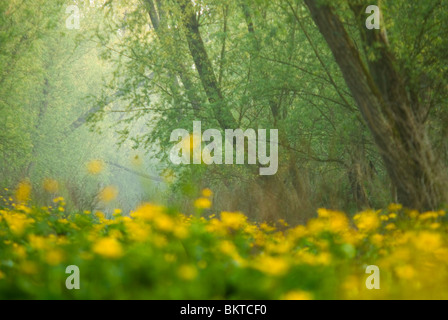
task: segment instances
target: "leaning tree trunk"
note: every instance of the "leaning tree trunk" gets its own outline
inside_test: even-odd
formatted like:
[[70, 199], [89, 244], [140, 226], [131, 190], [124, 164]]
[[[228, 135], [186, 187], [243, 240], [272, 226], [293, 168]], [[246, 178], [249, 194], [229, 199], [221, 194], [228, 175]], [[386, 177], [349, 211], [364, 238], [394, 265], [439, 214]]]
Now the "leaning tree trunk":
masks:
[[[444, 190], [445, 174], [445, 169], [435, 156], [430, 142], [428, 138], [422, 115], [428, 111], [417, 101], [412, 101], [406, 87], [404, 74], [398, 70], [398, 64], [388, 47], [387, 38], [384, 31], [368, 30], [364, 27], [360, 28], [364, 47], [374, 51], [377, 59], [366, 66], [361, 57], [360, 53], [353, 43], [340, 19], [330, 5], [320, 5], [314, 0], [305, 0], [314, 21], [329, 46], [349, 88], [380, 152], [388, 173], [396, 188], [398, 199], [405, 206], [423, 210], [436, 208], [446, 200], [446, 194]], [[353, 11], [358, 14], [363, 6], [352, 6]]]
[[194, 8], [190, 0], [178, 0], [179, 6], [182, 12], [182, 21], [189, 49], [203, 87], [209, 101], [213, 106], [215, 118], [223, 129], [237, 128], [238, 126], [231, 112], [226, 103], [214, 71], [212, 63], [207, 53], [199, 28], [199, 22]]

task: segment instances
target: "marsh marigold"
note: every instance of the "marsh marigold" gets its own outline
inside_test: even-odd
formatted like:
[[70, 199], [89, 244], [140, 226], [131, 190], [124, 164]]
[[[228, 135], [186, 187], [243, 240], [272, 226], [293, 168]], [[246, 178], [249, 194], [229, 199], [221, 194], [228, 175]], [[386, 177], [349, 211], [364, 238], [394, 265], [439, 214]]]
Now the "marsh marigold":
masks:
[[108, 238], [103, 238], [97, 241], [94, 245], [92, 249], [92, 251], [99, 255], [104, 257], [113, 259], [120, 258], [123, 254], [122, 246], [121, 245], [116, 239], [111, 237], [106, 237]]
[[114, 186], [106, 186], [99, 194], [99, 199], [104, 202], [109, 202], [113, 200], [117, 197], [118, 193], [118, 189]]
[[104, 168], [104, 162], [101, 160], [95, 159], [97, 160], [91, 160], [91, 161], [87, 163], [87, 169], [90, 174], [95, 175], [96, 175], [102, 172]]

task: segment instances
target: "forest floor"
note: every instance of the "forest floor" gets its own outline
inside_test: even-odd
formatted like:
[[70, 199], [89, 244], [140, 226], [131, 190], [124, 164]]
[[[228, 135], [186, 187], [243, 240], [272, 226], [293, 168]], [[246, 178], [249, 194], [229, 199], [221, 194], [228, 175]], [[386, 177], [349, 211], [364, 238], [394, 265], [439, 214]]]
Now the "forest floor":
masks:
[[0, 299], [251, 299], [448, 299], [448, 223], [444, 211], [420, 213], [416, 211], [403, 209], [401, 205], [393, 204], [382, 210], [367, 210], [350, 217], [341, 212], [319, 208], [317, 218], [309, 220], [307, 224], [291, 227], [281, 219], [274, 225], [250, 222], [243, 213], [235, 212], [213, 213], [210, 190], [206, 189], [195, 203], [196, 211], [190, 215], [177, 212], [169, 208], [149, 203], [143, 204], [134, 211], [124, 215], [118, 208], [109, 220], [102, 212], [65, 212], [64, 198], [55, 198], [53, 206], [38, 208], [6, 198], [0, 200]]

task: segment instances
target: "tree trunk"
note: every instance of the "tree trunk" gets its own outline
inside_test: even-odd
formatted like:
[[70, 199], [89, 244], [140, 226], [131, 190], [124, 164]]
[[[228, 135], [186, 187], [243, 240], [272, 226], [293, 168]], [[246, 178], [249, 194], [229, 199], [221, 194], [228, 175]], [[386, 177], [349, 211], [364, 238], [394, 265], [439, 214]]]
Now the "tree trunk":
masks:
[[[182, 83], [186, 91], [186, 94], [196, 114], [200, 111], [201, 107], [201, 103], [200, 99], [195, 92], [193, 82], [189, 75], [188, 75], [184, 65], [180, 62], [176, 60], [176, 57], [173, 57], [173, 64]], [[151, 23], [159, 39], [162, 41], [164, 40], [164, 35], [162, 31], [160, 25], [163, 18], [164, 20], [164, 14], [161, 2], [157, 1], [157, 12], [153, 0], [145, 0], [147, 10], [150, 17]]]
[[[358, 107], [373, 136], [375, 142], [380, 152], [388, 173], [397, 189], [398, 200], [405, 206], [423, 210], [436, 208], [446, 200], [446, 194], [443, 187], [445, 181], [445, 172], [443, 166], [436, 158], [428, 138], [425, 126], [420, 116], [421, 112], [418, 102], [409, 100], [410, 95], [406, 88], [404, 75], [399, 70], [394, 56], [388, 48], [387, 38], [384, 31], [369, 30], [360, 26], [364, 47], [375, 50], [376, 60], [365, 65], [358, 50], [353, 43], [340, 19], [329, 5], [319, 5], [315, 0], [305, 0], [314, 21], [329, 46]], [[351, 6], [356, 11], [360, 8]]]
[[198, 73], [203, 87], [210, 103], [213, 104], [215, 117], [222, 128], [227, 129], [237, 128], [237, 124], [232, 114], [225, 103], [223, 95], [214, 72], [212, 64], [209, 58], [199, 29], [199, 25], [195, 10], [190, 0], [179, 0], [179, 5], [183, 14], [182, 21], [191, 55]]

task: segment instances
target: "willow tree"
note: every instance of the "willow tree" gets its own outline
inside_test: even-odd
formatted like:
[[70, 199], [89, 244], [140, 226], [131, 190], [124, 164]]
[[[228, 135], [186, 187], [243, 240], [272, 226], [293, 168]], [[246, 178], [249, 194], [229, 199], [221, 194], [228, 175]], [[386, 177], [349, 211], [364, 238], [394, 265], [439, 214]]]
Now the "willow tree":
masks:
[[[446, 43], [442, 36], [447, 34], [447, 25], [441, 20], [446, 13], [443, 9], [443, 2], [435, 0], [422, 3], [401, 3], [399, 14], [418, 26], [412, 29], [414, 37], [405, 45], [401, 46], [391, 40], [400, 40], [398, 36], [390, 33], [386, 29], [388, 14], [394, 4], [388, 1], [383, 1], [382, 19], [380, 23], [380, 29], [369, 30], [366, 26], [366, 7], [373, 3], [364, 1], [326, 1], [304, 0], [314, 21], [331, 50], [349, 89], [365, 122], [368, 127], [379, 150], [388, 173], [396, 188], [397, 200], [407, 206], [420, 209], [430, 209], [438, 207], [446, 201], [446, 167], [428, 136], [428, 116], [434, 107], [437, 95], [446, 89], [446, 55], [442, 49]], [[355, 35], [344, 22], [343, 16], [347, 16], [347, 11], [351, 11], [352, 19], [357, 26], [361, 45], [356, 46]], [[405, 25], [398, 25], [392, 30], [398, 33]], [[393, 16], [395, 25], [399, 23], [397, 16]]]

